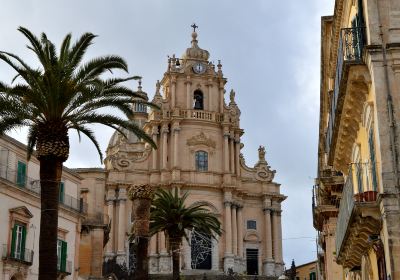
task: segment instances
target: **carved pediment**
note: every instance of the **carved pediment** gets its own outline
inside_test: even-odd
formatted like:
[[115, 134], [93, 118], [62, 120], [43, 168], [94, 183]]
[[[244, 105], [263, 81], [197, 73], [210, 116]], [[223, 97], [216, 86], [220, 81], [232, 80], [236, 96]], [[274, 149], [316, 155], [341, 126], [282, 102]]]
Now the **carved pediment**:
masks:
[[216, 146], [216, 142], [210, 138], [206, 138], [208, 137], [202, 132], [200, 134], [192, 137], [187, 140], [187, 145], [190, 146], [204, 145], [209, 147], [211, 148], [215, 148]]
[[10, 214], [15, 215], [19, 215], [28, 219], [31, 219], [33, 216], [33, 214], [29, 211], [27, 207], [23, 206], [19, 206], [21, 207], [17, 207], [9, 209]]

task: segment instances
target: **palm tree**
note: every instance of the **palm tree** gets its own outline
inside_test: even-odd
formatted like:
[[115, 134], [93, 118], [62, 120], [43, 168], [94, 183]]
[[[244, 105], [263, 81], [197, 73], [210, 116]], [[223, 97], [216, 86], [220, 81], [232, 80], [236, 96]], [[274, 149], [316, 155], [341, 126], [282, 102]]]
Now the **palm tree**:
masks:
[[205, 209], [206, 204], [201, 203], [194, 206], [185, 206], [186, 200], [188, 196], [188, 192], [185, 193], [180, 197], [176, 188], [175, 191], [159, 189], [155, 194], [155, 198], [152, 203], [150, 217], [150, 234], [153, 235], [158, 232], [164, 232], [168, 238], [169, 246], [172, 251], [173, 267], [173, 280], [178, 280], [179, 278], [180, 246], [184, 237], [189, 243], [189, 238], [187, 231], [195, 230], [200, 233], [210, 235], [214, 238], [222, 233], [221, 228], [221, 224], [217, 217], [206, 208]]
[[149, 280], [149, 275], [148, 271], [149, 267], [148, 257], [149, 233], [150, 209], [153, 197], [154, 197], [154, 187], [147, 184], [143, 184], [139, 185], [132, 185], [128, 190], [128, 195], [132, 202], [132, 212], [134, 219], [129, 239], [135, 244], [136, 266], [133, 277], [132, 279], [139, 280]]
[[[141, 78], [136, 76], [124, 78], [105, 78], [103, 74], [109, 71], [117, 70], [128, 71], [127, 64], [122, 57], [113, 55], [98, 57], [83, 63], [84, 55], [96, 36], [90, 33], [84, 33], [71, 47], [71, 33], [65, 37], [58, 53], [54, 44], [42, 33], [40, 39], [25, 28], [21, 27], [17, 29], [27, 38], [30, 44], [27, 48], [34, 52], [38, 59], [40, 67], [35, 69], [31, 67], [15, 54], [0, 51], [0, 59], [13, 68], [17, 74], [10, 85], [0, 82], [0, 134], [24, 126], [28, 126], [27, 152], [28, 160], [36, 146], [36, 156], [40, 163], [41, 201], [41, 215], [39, 249], [39, 280], [53, 280], [57, 278], [57, 234], [59, 185], [62, 173], [62, 167], [69, 155], [69, 129], [75, 129], [80, 137], [82, 133], [92, 141], [98, 152], [102, 162], [102, 153], [92, 130], [87, 125], [98, 123], [111, 127], [123, 134], [126, 130], [131, 131], [155, 147], [154, 141], [133, 122], [110, 113], [104, 113], [98, 110], [107, 107], [115, 108], [129, 118], [133, 115], [131, 103], [135, 102], [133, 98], [141, 98], [136, 93], [121, 84], [126, 81]], [[17, 79], [22, 82], [16, 83]]]

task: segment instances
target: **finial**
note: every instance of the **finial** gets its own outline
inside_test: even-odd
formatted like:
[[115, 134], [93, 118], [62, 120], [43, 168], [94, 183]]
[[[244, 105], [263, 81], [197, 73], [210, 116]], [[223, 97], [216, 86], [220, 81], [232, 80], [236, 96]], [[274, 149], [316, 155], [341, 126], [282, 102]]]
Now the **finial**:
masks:
[[142, 85], [141, 87], [142, 81], [141, 77], [138, 81], [138, 91], [141, 92], [142, 90]]
[[190, 26], [193, 28], [193, 32], [196, 32], [196, 28], [198, 28], [198, 26], [194, 23]]

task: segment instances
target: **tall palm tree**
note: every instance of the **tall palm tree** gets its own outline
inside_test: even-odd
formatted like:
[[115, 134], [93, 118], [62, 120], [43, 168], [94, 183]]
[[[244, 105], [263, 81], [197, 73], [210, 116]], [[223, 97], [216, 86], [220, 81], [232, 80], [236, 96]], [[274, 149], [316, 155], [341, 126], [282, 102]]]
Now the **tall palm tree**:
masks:
[[71, 46], [71, 33], [65, 37], [58, 53], [54, 45], [43, 32], [39, 39], [26, 28], [20, 27], [18, 30], [29, 40], [28, 49], [32, 50], [37, 57], [40, 67], [35, 69], [31, 67], [15, 54], [0, 51], [0, 59], [13, 68], [17, 74], [10, 85], [0, 82], [0, 134], [24, 126], [28, 126], [27, 153], [29, 158], [36, 146], [36, 156], [40, 163], [41, 199], [41, 215], [39, 249], [39, 280], [53, 280], [57, 278], [57, 235], [59, 184], [62, 173], [62, 167], [69, 155], [69, 138], [68, 133], [70, 129], [77, 130], [79, 137], [82, 133], [92, 141], [98, 152], [102, 162], [102, 153], [93, 132], [87, 125], [98, 123], [111, 127], [123, 134], [126, 130], [131, 131], [155, 147], [154, 141], [133, 122], [110, 113], [105, 113], [98, 110], [107, 107], [115, 108], [129, 118], [133, 115], [132, 107], [133, 97], [140, 98], [137, 93], [120, 84], [126, 81], [140, 78], [136, 76], [124, 78], [105, 78], [103, 74], [115, 70], [128, 71], [127, 63], [121, 57], [113, 55], [98, 57], [82, 63], [84, 55], [96, 36], [90, 33], [84, 34]]
[[179, 280], [180, 254], [180, 246], [184, 237], [189, 243], [189, 237], [186, 232], [195, 229], [199, 233], [210, 235], [214, 238], [222, 233], [221, 228], [221, 224], [217, 217], [206, 208], [205, 209], [206, 204], [201, 203], [194, 206], [187, 206], [185, 205], [188, 195], [188, 191], [181, 196], [179, 196], [177, 188], [175, 191], [159, 189], [155, 194], [155, 198], [152, 203], [150, 217], [150, 234], [153, 235], [158, 232], [164, 232], [168, 238], [170, 248], [172, 252], [173, 266], [173, 280]]

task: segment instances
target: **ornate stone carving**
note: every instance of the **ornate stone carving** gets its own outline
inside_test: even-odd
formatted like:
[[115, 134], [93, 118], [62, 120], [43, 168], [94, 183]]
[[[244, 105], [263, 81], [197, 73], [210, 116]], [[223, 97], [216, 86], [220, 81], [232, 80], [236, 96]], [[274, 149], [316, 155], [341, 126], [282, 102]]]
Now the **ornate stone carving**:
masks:
[[266, 160], [265, 159], [265, 148], [261, 145], [258, 150], [259, 160], [253, 168], [248, 167], [245, 163], [245, 160], [242, 154], [239, 155], [239, 160], [242, 167], [243, 168], [247, 171], [254, 173], [254, 179], [259, 180], [257, 181], [271, 182], [274, 178], [276, 171], [271, 169]]
[[138, 163], [147, 160], [151, 152], [151, 147], [147, 146], [145, 149], [141, 150], [136, 150], [128, 152], [119, 152], [108, 157], [107, 158], [105, 162], [109, 166], [113, 169], [120, 171], [131, 170], [132, 168], [133, 163]]
[[190, 146], [204, 145], [215, 149], [216, 147], [216, 142], [210, 138], [207, 138], [205, 134], [202, 132], [198, 135], [194, 136], [191, 138], [187, 140], [187, 145]]
[[239, 126], [240, 117], [241, 113], [234, 99], [235, 97], [235, 91], [233, 90], [231, 90], [230, 95], [229, 112], [231, 123], [236, 126]]

